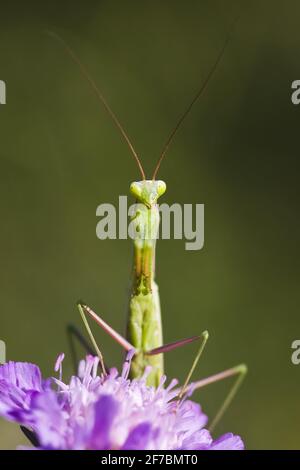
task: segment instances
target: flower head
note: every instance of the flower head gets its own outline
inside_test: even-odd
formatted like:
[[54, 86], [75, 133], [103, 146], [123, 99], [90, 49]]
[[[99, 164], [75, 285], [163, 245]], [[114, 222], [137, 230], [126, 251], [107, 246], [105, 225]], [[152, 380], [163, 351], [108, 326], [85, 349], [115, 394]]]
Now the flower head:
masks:
[[62, 381], [62, 363], [64, 356], [60, 355], [54, 368], [59, 372], [59, 378], [51, 378], [52, 389], [49, 385], [49, 381], [43, 382], [38, 367], [32, 364], [11, 362], [0, 367], [0, 414], [8, 419], [16, 421], [31, 428], [37, 437], [41, 449], [164, 449], [172, 450], [217, 449], [243, 449], [243, 443], [240, 437], [230, 434], [226, 434], [214, 441], [206, 427], [207, 419], [200, 406], [186, 397], [179, 401], [178, 397], [177, 380], [173, 380], [165, 387], [167, 377], [163, 376], [157, 388], [147, 385], [146, 380], [151, 368], [146, 368], [144, 375], [139, 379], [129, 380], [128, 375], [132, 353], [127, 357], [120, 375], [116, 369], [111, 369], [107, 376], [97, 375], [99, 358], [90, 356], [80, 362], [77, 376], [72, 376], [68, 384]]

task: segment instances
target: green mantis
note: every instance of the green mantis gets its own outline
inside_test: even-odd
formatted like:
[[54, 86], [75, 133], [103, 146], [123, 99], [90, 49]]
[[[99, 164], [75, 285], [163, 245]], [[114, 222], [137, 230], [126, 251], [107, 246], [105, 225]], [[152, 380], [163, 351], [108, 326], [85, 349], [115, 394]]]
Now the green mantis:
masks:
[[129, 302], [127, 330], [127, 337], [137, 351], [132, 361], [131, 368], [131, 377], [141, 377], [146, 366], [151, 364], [152, 368], [148, 382], [157, 386], [163, 373], [163, 354], [147, 355], [152, 349], [162, 346], [162, 325], [158, 287], [154, 280], [155, 272], [155, 247], [159, 224], [159, 212], [156, 200], [166, 191], [166, 184], [162, 181], [156, 181], [152, 179], [132, 183], [130, 187], [131, 192], [139, 202], [138, 207], [132, 217], [136, 231], [141, 236], [134, 238], [134, 259], [132, 289]]
[[[158, 199], [166, 192], [166, 182], [157, 179], [159, 168], [177, 131], [195, 103], [202, 94], [219, 63], [222, 57], [229, 39], [228, 38], [201, 88], [181, 117], [167, 140], [159, 158], [151, 179], [147, 179], [141, 162], [131, 142], [116, 116], [110, 108], [105, 99], [88, 73], [73, 51], [64, 43], [64, 47], [72, 58], [79, 66], [82, 72], [125, 140], [138, 166], [142, 179], [131, 184], [130, 191], [137, 202], [131, 221], [135, 229], [132, 283], [128, 307], [127, 333], [125, 338], [115, 331], [89, 307], [83, 302], [78, 303], [79, 310], [94, 348], [99, 357], [103, 375], [107, 374], [101, 352], [94, 338], [86, 318], [86, 313], [94, 320], [107, 332], [127, 351], [134, 350], [134, 354], [131, 362], [131, 378], [138, 378], [142, 376], [147, 366], [151, 366], [151, 372], [147, 380], [149, 385], [158, 386], [164, 373], [163, 358], [163, 353], [197, 340], [201, 340], [201, 345], [195, 360], [184, 384], [178, 391], [179, 400], [188, 391], [190, 380], [208, 338], [208, 334], [205, 330], [200, 336], [196, 336], [175, 342], [167, 345], [163, 345], [161, 313], [158, 287], [155, 281], [155, 250], [160, 218], [159, 214]], [[215, 419], [212, 426], [218, 421], [232, 399], [246, 372], [246, 366], [240, 365], [193, 384], [195, 389], [224, 378], [237, 375], [237, 379]]]

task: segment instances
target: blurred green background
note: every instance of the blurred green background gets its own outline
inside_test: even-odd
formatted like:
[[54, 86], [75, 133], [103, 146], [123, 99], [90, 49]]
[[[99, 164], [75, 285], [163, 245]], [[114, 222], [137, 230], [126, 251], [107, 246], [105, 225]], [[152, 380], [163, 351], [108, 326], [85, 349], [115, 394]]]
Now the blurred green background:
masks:
[[[169, 186], [163, 202], [205, 203], [205, 248], [199, 252], [184, 250], [184, 241], [160, 241], [158, 246], [157, 277], [161, 294], [165, 342], [209, 330], [211, 339], [196, 372], [199, 378], [243, 362], [249, 365], [249, 374], [235, 401], [216, 430], [216, 434], [231, 431], [242, 435], [248, 448], [300, 448], [299, 407], [300, 368], [291, 364], [291, 342], [300, 336], [299, 301], [299, 108], [291, 104], [291, 82], [300, 78], [299, 1], [238, 2], [234, 1], [105, 1], [77, 2], [13, 2], [0, 4], [0, 78], [7, 83], [7, 105], [0, 106], [1, 296], [0, 338], [6, 341], [8, 359], [36, 362], [46, 375], [52, 375], [56, 354], [66, 351], [64, 371], [66, 377], [72, 372], [72, 364], [65, 332], [66, 324], [72, 322], [82, 328], [74, 302], [81, 297], [118, 330], [124, 331], [132, 249], [130, 241], [101, 241], [96, 238], [96, 207], [103, 202], [117, 203], [119, 194], [127, 194], [130, 182], [140, 178], [134, 162], [113, 124], [60, 44], [43, 33], [45, 29], [55, 31], [67, 41], [85, 64], [130, 135], [148, 172], [152, 171], [166, 137], [210, 70], [236, 15], [240, 17], [224, 57], [205, 94], [195, 107], [178, 134], [161, 169], [160, 176]], [[195, 353], [195, 347], [189, 346], [166, 357], [167, 375], [184, 379]], [[228, 382], [211, 386], [195, 395], [210, 416], [215, 412], [228, 388]], [[97, 339], [108, 364], [121, 364], [122, 352], [102, 331], [96, 329]], [[24, 441], [17, 426], [0, 421], [0, 448], [12, 448]]]

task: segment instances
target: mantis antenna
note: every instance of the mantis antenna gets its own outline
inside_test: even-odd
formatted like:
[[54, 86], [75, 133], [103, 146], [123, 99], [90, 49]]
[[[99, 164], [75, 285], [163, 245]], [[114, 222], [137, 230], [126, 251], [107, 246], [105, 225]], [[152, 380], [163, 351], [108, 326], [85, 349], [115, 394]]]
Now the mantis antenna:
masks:
[[[196, 102], [201, 96], [205, 90], [209, 82], [217, 68], [223, 56], [232, 34], [232, 27], [231, 30], [227, 37], [227, 38], [221, 50], [220, 51], [214, 64], [199, 90], [187, 108], [181, 116], [179, 120], [174, 128], [170, 134], [163, 148], [154, 171], [152, 179], [155, 180], [160, 167], [163, 160], [177, 132], [186, 118], [190, 112], [193, 106]], [[237, 20], [235, 20], [234, 25], [235, 25]]]
[[102, 103], [106, 111], [112, 119], [114, 123], [120, 132], [128, 146], [137, 164], [141, 174], [143, 180], [147, 179], [146, 178], [145, 173], [139, 157], [132, 144], [128, 136], [120, 122], [115, 114], [110, 107], [94, 81], [83, 64], [74, 52], [62, 38], [56, 34], [50, 31], [45, 31], [49, 36], [59, 41], [63, 46], [65, 50], [76, 64], [78, 65], [80, 69], [82, 74], [86, 79], [95, 93], [100, 102]]

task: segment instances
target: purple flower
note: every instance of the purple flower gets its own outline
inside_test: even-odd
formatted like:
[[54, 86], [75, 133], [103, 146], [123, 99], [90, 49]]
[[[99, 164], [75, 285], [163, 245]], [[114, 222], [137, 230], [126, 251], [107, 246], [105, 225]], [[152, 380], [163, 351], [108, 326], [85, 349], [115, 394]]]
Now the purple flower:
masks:
[[31, 410], [31, 402], [32, 398], [36, 393], [40, 393], [47, 389], [47, 384], [42, 382], [40, 370], [35, 364], [15, 362], [10, 361], [0, 367], [0, 414], [8, 419], [17, 420], [22, 423], [23, 422], [21, 417], [23, 410]]
[[165, 388], [166, 376], [162, 377], [158, 388], [147, 385], [146, 380], [151, 368], [147, 367], [141, 379], [128, 380], [131, 353], [128, 360], [124, 364], [121, 375], [116, 369], [111, 369], [107, 376], [97, 374], [99, 358], [90, 356], [80, 362], [77, 376], [72, 376], [68, 385], [62, 381], [62, 367], [63, 355], [59, 356], [55, 368], [59, 373], [59, 378], [51, 378], [52, 385], [56, 389], [50, 389], [48, 382], [42, 382], [40, 371], [37, 366], [25, 363], [9, 363], [0, 367], [0, 414], [8, 419], [16, 421], [31, 428], [37, 437], [41, 449], [147, 449], [213, 450], [226, 449], [239, 450], [244, 448], [241, 438], [232, 434], [226, 434], [214, 441], [206, 427], [207, 419], [199, 404], [191, 401], [186, 397], [179, 402], [176, 398], [178, 394], [177, 380], [173, 380]]

